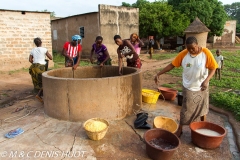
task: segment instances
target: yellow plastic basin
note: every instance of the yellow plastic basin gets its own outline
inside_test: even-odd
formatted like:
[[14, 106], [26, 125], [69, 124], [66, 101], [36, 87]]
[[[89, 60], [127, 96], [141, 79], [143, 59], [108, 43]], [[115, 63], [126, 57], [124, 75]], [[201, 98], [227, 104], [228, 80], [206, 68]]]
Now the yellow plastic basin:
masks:
[[159, 97], [160, 94], [161, 93], [153, 90], [146, 89], [142, 89], [142, 101], [146, 103], [155, 104], [157, 101]]

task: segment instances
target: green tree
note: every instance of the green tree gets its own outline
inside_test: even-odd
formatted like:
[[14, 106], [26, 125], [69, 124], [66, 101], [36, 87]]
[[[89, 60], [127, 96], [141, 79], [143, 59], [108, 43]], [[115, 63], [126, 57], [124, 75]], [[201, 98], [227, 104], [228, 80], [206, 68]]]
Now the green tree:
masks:
[[239, 33], [240, 33], [240, 23], [238, 23], [236, 27], [236, 32]]
[[136, 0], [138, 1], [130, 6], [139, 8], [139, 32], [141, 37], [145, 37], [149, 35], [153, 35], [159, 39], [166, 36], [178, 36], [183, 35], [183, 31], [186, 29], [190, 22], [186, 16], [186, 15], [182, 14], [178, 11], [174, 11], [172, 6], [168, 5], [168, 3], [164, 1], [156, 1], [151, 3], [145, 0]]
[[132, 5], [128, 3], [124, 2], [122, 2], [122, 6], [128, 7], [132, 7]]
[[236, 32], [240, 33], [240, 2], [235, 2], [235, 3], [224, 5], [224, 8], [226, 12], [229, 17], [230, 20], [237, 20], [237, 23]]
[[55, 17], [56, 15], [54, 11], [52, 12], [51, 12], [46, 9], [40, 12], [50, 12], [50, 17]]
[[215, 35], [219, 36], [223, 33], [224, 25], [227, 19], [227, 15], [222, 4], [222, 3], [217, 0], [168, 0], [168, 3], [174, 7], [174, 8], [182, 13], [186, 14], [190, 21], [192, 22], [197, 17], [211, 30], [209, 34], [210, 35]]

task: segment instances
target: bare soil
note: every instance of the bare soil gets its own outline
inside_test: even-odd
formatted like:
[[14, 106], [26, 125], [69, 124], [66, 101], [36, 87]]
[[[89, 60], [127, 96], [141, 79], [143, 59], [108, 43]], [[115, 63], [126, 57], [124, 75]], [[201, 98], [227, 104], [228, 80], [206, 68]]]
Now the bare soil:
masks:
[[[154, 78], [156, 75], [160, 70], [160, 68], [163, 68], [169, 64], [174, 59], [169, 59], [158, 61], [160, 60], [157, 60], [149, 59], [149, 55], [147, 54], [141, 54], [140, 57], [142, 61], [142, 67], [141, 69], [143, 73], [143, 77], [142, 86], [143, 88], [152, 89], [156, 90], [157, 88], [158, 87], [164, 84], [174, 84], [181, 80], [181, 78], [180, 77], [176, 77], [168, 74], [164, 74], [160, 76], [158, 85], [155, 84], [154, 79]], [[165, 52], [160, 52], [162, 53], [157, 53], [160, 54]]]
[[[20, 100], [26, 97], [35, 95], [35, 93], [33, 93], [33, 86], [30, 74], [25, 70], [20, 70], [18, 71], [1, 72], [0, 81], [0, 108], [1, 108], [13, 105], [15, 101]], [[159, 68], [162, 68], [169, 64], [172, 60], [172, 59], [163, 60], [161, 61], [150, 59], [149, 58], [149, 54], [145, 54], [143, 50], [140, 56], [140, 57], [142, 61], [142, 68], [143, 76], [142, 87], [145, 88], [152, 89], [156, 90], [158, 86], [154, 83], [154, 78], [156, 74], [159, 70]], [[169, 83], [170, 84], [175, 83], [180, 80], [181, 80], [181, 78], [172, 76], [167, 74], [163, 74], [160, 78], [160, 81], [159, 86], [163, 84]], [[165, 52], [160, 52], [163, 53]]]

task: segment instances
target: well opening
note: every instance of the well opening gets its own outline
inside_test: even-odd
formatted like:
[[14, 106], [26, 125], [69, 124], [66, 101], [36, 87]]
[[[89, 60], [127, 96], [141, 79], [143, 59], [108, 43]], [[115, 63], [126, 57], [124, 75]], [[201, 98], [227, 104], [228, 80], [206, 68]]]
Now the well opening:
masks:
[[[59, 69], [48, 72], [48, 76], [50, 76], [62, 78], [95, 78], [114, 77], [119, 77], [118, 67], [114, 66], [106, 66], [102, 67], [96, 66], [94, 67], [79, 67], [77, 70], [73, 71], [70, 69]], [[123, 70], [123, 75], [127, 75], [132, 74], [138, 71], [136, 68], [124, 67]]]

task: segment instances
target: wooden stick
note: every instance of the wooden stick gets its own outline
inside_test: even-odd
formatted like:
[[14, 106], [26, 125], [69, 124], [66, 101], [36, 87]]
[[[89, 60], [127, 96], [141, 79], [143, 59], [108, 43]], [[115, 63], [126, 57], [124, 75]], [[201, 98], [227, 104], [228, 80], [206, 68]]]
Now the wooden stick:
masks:
[[[74, 69], [72, 67], [73, 75], [73, 79], [74, 77]], [[74, 65], [74, 59], [73, 61], [73, 67]]]

